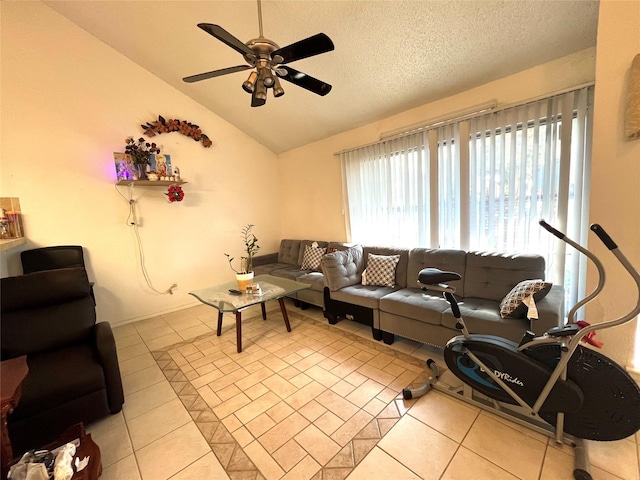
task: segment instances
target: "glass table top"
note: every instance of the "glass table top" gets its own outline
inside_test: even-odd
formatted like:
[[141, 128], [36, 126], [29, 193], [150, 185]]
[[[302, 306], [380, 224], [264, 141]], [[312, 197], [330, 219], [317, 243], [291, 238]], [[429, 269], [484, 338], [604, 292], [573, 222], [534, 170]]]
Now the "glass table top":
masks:
[[244, 292], [240, 295], [232, 295], [229, 290], [238, 288], [237, 282], [233, 281], [210, 287], [189, 292], [189, 294], [195, 297], [200, 301], [217, 309], [221, 312], [234, 312], [267, 301], [281, 298], [295, 292], [309, 288], [308, 284], [270, 275], [259, 275], [253, 278], [253, 283], [257, 283], [261, 287], [262, 294], [251, 294]]

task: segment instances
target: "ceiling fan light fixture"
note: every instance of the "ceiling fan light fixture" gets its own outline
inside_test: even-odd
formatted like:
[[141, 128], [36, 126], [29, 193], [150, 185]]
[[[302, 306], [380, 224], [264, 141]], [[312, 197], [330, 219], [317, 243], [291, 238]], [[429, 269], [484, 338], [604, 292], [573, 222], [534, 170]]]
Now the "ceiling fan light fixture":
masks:
[[257, 99], [262, 100], [266, 100], [267, 98], [267, 90], [263, 82], [257, 82], [255, 86], [255, 90], [254, 94]]
[[285, 92], [281, 86], [278, 78], [273, 76], [274, 80], [273, 93], [275, 98], [282, 96]]
[[258, 75], [256, 71], [252, 71], [249, 76], [247, 80], [242, 84], [242, 88], [248, 93], [253, 93], [253, 92]]

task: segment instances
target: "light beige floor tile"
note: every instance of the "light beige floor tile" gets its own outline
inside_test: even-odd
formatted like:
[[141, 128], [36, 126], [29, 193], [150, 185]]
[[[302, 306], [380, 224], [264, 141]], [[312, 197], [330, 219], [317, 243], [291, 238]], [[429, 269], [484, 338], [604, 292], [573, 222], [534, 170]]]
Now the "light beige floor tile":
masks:
[[223, 419], [229, 415], [230, 415], [251, 402], [251, 399], [242, 393], [241, 393], [223, 402], [217, 406], [213, 408], [213, 412], [219, 417], [217, 418]]
[[169, 478], [191, 464], [204, 455], [210, 453], [210, 448], [194, 423], [188, 423], [135, 452], [143, 479], [152, 479], [163, 480]]
[[101, 450], [101, 459], [103, 468], [106, 468], [127, 457], [133, 453], [133, 450], [125, 423], [121, 423], [114, 428], [101, 432], [92, 433], [92, 438], [95, 443], [98, 444]]
[[109, 415], [103, 418], [85, 426], [86, 431], [91, 434], [94, 439], [99, 437], [106, 432], [111, 429], [124, 426], [125, 424], [124, 416], [122, 411], [115, 414]]
[[172, 333], [147, 341], [146, 343], [148, 347], [151, 351], [160, 349], [183, 341], [182, 337], [176, 333]]
[[173, 389], [168, 381], [163, 381], [128, 396], [123, 406], [123, 412], [126, 420], [129, 421], [134, 418], [177, 397]]
[[313, 478], [318, 472], [321, 468], [321, 467], [311, 456], [307, 455], [286, 474], [281, 480], [307, 480]]
[[276, 394], [282, 399], [287, 398], [298, 390], [298, 388], [288, 381], [279, 375], [275, 374], [266, 379], [262, 380], [262, 384], [271, 390]]
[[257, 417], [251, 421], [246, 424], [247, 428], [255, 438], [258, 438], [270, 429], [276, 424], [273, 420], [269, 415], [265, 413]]
[[307, 452], [294, 440], [289, 440], [288, 442], [274, 452], [273, 452], [272, 456], [284, 470], [286, 473], [290, 470], [306, 456], [307, 456]]
[[315, 365], [305, 370], [305, 374], [314, 380], [326, 387], [330, 388], [341, 380], [340, 378], [317, 365]]
[[392, 457], [376, 446], [353, 471], [347, 478], [349, 480], [369, 480], [381, 478], [381, 472], [383, 472], [384, 477], [389, 479], [418, 480], [421, 478]]
[[[122, 459], [106, 467], [103, 460], [103, 469], [101, 477], [100, 475], [100, 480], [141, 480], [141, 479], [138, 469], [137, 462], [134, 455], [130, 454]], [[105, 447], [101, 446], [101, 453]]]
[[272, 428], [258, 439], [267, 452], [272, 453], [307, 427], [310, 423], [305, 418], [295, 411], [294, 413], [289, 416]]
[[230, 480], [224, 469], [213, 453], [209, 451], [209, 453], [200, 458], [179, 472], [175, 475], [171, 477], [171, 480], [199, 480], [201, 479]]
[[592, 466], [600, 468], [621, 478], [632, 480], [638, 480], [640, 477], [638, 466], [638, 448], [635, 442], [624, 439], [619, 441], [607, 442], [602, 442], [588, 441], [589, 458]]
[[144, 343], [139, 343], [134, 345], [133, 345], [117, 350], [118, 361], [121, 363], [138, 356], [149, 353], [149, 350]]
[[328, 436], [315, 426], [313, 425], [309, 425], [297, 435], [293, 439], [308, 452], [319, 464], [324, 465], [340, 451], [341, 447]]
[[461, 446], [454, 456], [441, 479], [442, 480], [466, 480], [470, 478], [470, 472], [473, 472], [472, 477], [477, 479], [498, 480], [518, 480], [518, 478], [478, 455]]
[[192, 421], [191, 417], [184, 407], [179, 399], [174, 399], [160, 406], [148, 411], [133, 419], [127, 422], [133, 447], [136, 451], [149, 444], [157, 440], [161, 437], [186, 424]]
[[[574, 478], [573, 474], [574, 468], [574, 456], [570, 453], [566, 453], [570, 451], [568, 446], [566, 452], [560, 449], [548, 446], [546, 453], [540, 480], [562, 480]], [[616, 476], [597, 467], [592, 464], [589, 469], [593, 479], [598, 480], [628, 480], [622, 477]]]
[[379, 393], [383, 390], [386, 386], [368, 378], [364, 383], [357, 387], [354, 391], [347, 395], [346, 399], [355, 405], [362, 408], [369, 402]]
[[125, 396], [126, 397], [134, 393], [160, 382], [165, 381], [165, 377], [163, 373], [157, 365], [154, 365], [143, 370], [122, 377], [122, 383]]
[[313, 422], [319, 417], [323, 415], [327, 410], [324, 406], [320, 405], [316, 400], [312, 400], [297, 411], [310, 421]]
[[164, 318], [167, 323], [176, 331], [180, 333], [185, 330], [196, 326], [200, 326], [204, 324], [195, 316], [187, 315], [183, 317], [175, 319], [170, 319], [165, 316]]
[[266, 480], [278, 480], [283, 476], [285, 472], [258, 441], [254, 441], [245, 447], [244, 451], [254, 464], [266, 478]]
[[156, 328], [149, 329], [141, 331], [139, 335], [145, 342], [149, 342], [151, 340], [170, 334], [175, 333], [175, 330], [169, 325], [163, 325]]
[[411, 407], [408, 413], [422, 422], [449, 437], [457, 442], [461, 442], [471, 427], [473, 423], [479, 414], [479, 409], [457, 401], [448, 396], [437, 391], [430, 391], [428, 394], [418, 399], [416, 403]]
[[344, 424], [344, 421], [330, 411], [326, 411], [325, 413], [320, 416], [320, 417], [313, 421], [313, 424], [321, 430], [327, 435], [331, 435], [339, 428]]
[[159, 317], [155, 317], [139, 321], [133, 324], [137, 331], [140, 333], [145, 331], [152, 330], [164, 327], [168, 325], [161, 316]]
[[[400, 419], [396, 424], [377, 445], [383, 450], [425, 480], [439, 479], [458, 448], [458, 444], [440, 433], [408, 415]], [[410, 443], [406, 439], [411, 439]]]
[[209, 333], [214, 332], [211, 328], [203, 324], [198, 321], [199, 324], [186, 328], [182, 330], [178, 330], [178, 334], [185, 340]]
[[138, 356], [119, 362], [120, 372], [122, 377], [145, 369], [153, 366], [157, 365], [152, 355], [147, 350], [146, 352]]
[[272, 408], [267, 411], [267, 414], [275, 421], [273, 422], [279, 423], [294, 412], [294, 409], [284, 402], [280, 402]]
[[272, 392], [269, 392], [236, 411], [235, 414], [240, 421], [245, 424], [262, 414], [273, 407], [280, 402], [280, 398]]
[[363, 410], [360, 410], [350, 418], [330, 436], [331, 438], [340, 445], [343, 446], [347, 444], [353, 437], [369, 423], [373, 417]]
[[352, 417], [358, 410], [358, 408], [350, 402], [336, 394], [332, 391], [328, 390], [317, 397], [317, 402], [340, 417], [345, 421]]
[[132, 323], [118, 326], [112, 326], [112, 331], [114, 338], [117, 342], [121, 338], [137, 334], [138, 333], [136, 329]]
[[143, 343], [143, 340], [137, 332], [132, 335], [116, 338], [116, 348], [119, 349]]
[[[481, 412], [468, 433], [462, 444], [470, 450], [524, 480], [533, 480], [537, 479], [542, 467], [546, 444], [539, 441], [488, 416]], [[504, 452], [510, 452], [506, 456]]]

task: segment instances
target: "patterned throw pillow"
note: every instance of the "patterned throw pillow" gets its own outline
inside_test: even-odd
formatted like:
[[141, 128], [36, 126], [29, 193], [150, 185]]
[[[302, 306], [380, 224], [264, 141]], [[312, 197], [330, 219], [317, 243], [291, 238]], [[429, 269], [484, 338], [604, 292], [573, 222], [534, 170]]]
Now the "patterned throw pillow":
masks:
[[326, 253], [326, 248], [322, 248], [311, 245], [306, 245], [305, 248], [301, 269], [306, 270], [316, 270], [320, 264], [322, 257]]
[[370, 285], [392, 287], [395, 285], [395, 279], [396, 267], [400, 259], [400, 255], [381, 256], [381, 255], [369, 254], [366, 268], [362, 275], [362, 285]]
[[499, 306], [500, 314], [502, 318], [522, 318], [526, 316], [528, 308], [524, 303], [524, 299], [532, 295], [535, 302], [539, 301], [547, 295], [551, 288], [552, 284], [539, 279], [534, 280], [526, 280], [519, 283], [504, 297]]

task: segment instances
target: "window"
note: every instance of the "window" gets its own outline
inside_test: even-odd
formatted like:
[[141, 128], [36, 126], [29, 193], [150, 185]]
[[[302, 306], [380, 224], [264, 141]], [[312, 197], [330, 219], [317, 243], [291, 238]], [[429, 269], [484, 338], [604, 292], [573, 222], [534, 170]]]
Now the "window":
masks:
[[366, 244], [452, 248], [495, 251], [540, 253], [546, 257], [547, 280], [565, 285], [567, 306], [575, 304], [584, 288], [587, 261], [537, 225], [543, 219], [581, 244], [587, 242], [591, 115], [592, 86], [563, 94], [401, 136], [342, 154], [348, 224], [351, 241]]

